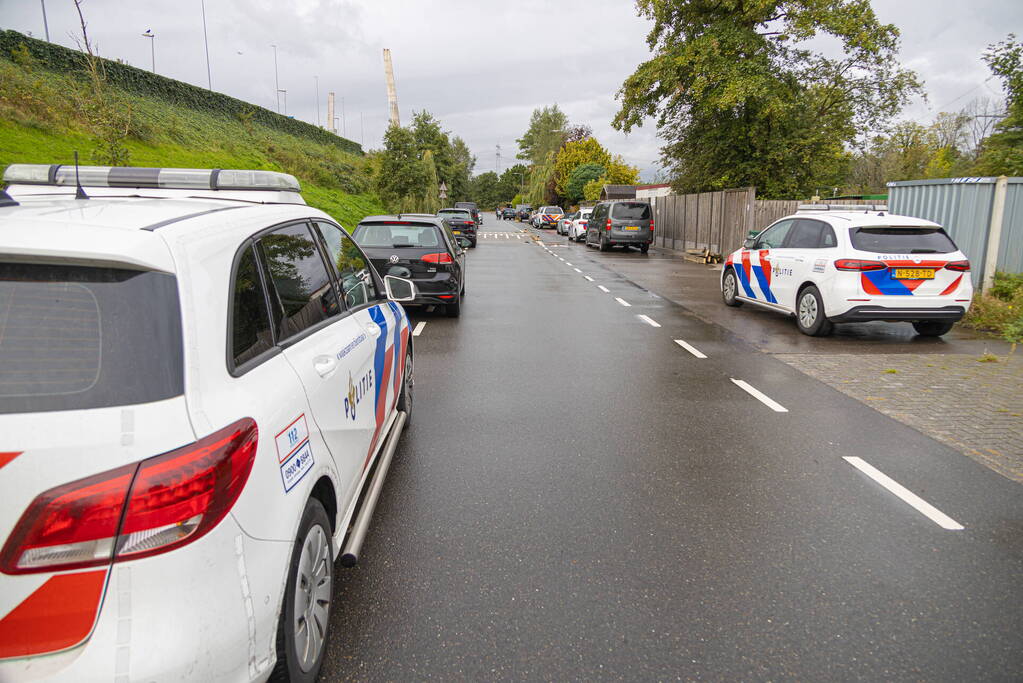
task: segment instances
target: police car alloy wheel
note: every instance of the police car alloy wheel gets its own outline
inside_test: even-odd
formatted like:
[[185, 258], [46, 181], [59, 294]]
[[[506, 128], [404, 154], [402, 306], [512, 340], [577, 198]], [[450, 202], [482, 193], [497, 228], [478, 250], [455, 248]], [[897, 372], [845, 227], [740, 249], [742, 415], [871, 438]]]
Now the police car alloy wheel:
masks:
[[815, 286], [808, 286], [800, 292], [796, 312], [797, 324], [801, 332], [810, 336], [825, 336], [831, 333], [834, 325], [825, 318], [823, 301], [819, 292]]
[[742, 305], [742, 301], [737, 299], [737, 288], [738, 290], [737, 279], [734, 270], [729, 268], [725, 273], [722, 285], [722, 295], [724, 303], [729, 306], [737, 307]]
[[402, 391], [399, 397], [397, 405], [397, 409], [406, 413], [406, 429], [411, 422], [413, 403], [414, 375], [414, 361], [411, 347], [409, 347], [406, 353]]
[[333, 551], [329, 520], [321, 502], [311, 498], [307, 503], [294, 547], [278, 632], [278, 662], [271, 678], [282, 681], [316, 681], [322, 662], [328, 632], [333, 584]]

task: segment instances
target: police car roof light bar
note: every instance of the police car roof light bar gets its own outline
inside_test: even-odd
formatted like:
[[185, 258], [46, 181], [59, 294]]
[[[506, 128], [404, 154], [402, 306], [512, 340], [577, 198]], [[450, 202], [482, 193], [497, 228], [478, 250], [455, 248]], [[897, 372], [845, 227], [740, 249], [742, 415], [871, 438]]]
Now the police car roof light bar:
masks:
[[91, 166], [71, 167], [60, 165], [30, 164], [10, 164], [4, 172], [3, 181], [9, 184], [44, 185], [76, 187], [80, 185], [86, 187], [107, 187], [211, 190], [263, 190], [300, 192], [301, 188], [298, 180], [290, 174], [260, 170], [156, 168]]
[[831, 211], [854, 212], [887, 211], [887, 205], [883, 204], [832, 204], [819, 203], [815, 204], [803, 204], [798, 206], [798, 211]]

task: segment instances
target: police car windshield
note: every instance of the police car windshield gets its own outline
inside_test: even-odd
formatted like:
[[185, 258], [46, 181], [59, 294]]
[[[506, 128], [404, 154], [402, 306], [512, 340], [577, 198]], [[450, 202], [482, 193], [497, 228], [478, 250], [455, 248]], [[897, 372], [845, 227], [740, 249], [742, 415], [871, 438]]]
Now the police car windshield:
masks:
[[876, 253], [897, 253], [901, 254], [922, 253], [949, 253], [957, 251], [956, 246], [942, 228], [916, 227], [859, 227], [850, 230], [850, 236], [853, 247], [858, 250]]
[[168, 274], [98, 267], [0, 263], [0, 414], [75, 410], [148, 403], [183, 394], [183, 357], [180, 312], [176, 278]]
[[369, 248], [376, 247], [401, 248], [435, 248], [444, 246], [439, 227], [431, 224], [423, 224], [409, 223], [407, 224], [360, 224], [353, 233], [354, 240], [361, 246]]

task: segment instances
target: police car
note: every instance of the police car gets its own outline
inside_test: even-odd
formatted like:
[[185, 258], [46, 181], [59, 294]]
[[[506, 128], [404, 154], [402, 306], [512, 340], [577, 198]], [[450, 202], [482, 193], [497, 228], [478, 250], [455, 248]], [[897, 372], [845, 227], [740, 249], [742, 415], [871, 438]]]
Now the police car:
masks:
[[857, 321], [909, 321], [920, 336], [939, 336], [946, 333], [968, 310], [973, 293], [969, 261], [939, 224], [912, 217], [893, 215], [873, 207], [853, 210], [849, 205], [811, 205], [777, 221], [726, 257], [720, 285], [725, 305], [738, 306], [746, 302], [795, 316], [799, 330], [812, 337], [831, 334], [834, 323]]
[[216, 680], [315, 679], [321, 665], [332, 606], [335, 558], [354, 564], [393, 453], [412, 406], [413, 354], [407, 316], [399, 302], [416, 297], [411, 281], [379, 277], [346, 231], [326, 214], [305, 205], [293, 176], [265, 171], [163, 169], [12, 165], [3, 174], [8, 187], [0, 200], [0, 680]]

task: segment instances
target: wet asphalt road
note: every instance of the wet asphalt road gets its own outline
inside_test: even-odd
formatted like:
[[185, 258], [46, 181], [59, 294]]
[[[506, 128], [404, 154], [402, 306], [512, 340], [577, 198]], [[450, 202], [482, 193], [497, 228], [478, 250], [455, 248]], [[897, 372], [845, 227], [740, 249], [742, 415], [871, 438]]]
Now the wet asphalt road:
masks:
[[[576, 244], [546, 249], [530, 239], [483, 238], [469, 256], [467, 291], [460, 320], [414, 311], [413, 322], [427, 323], [415, 339], [416, 385], [412, 424], [403, 437], [357, 569], [338, 569], [331, 637], [321, 679], [687, 679], [1018, 680], [1023, 662], [1023, 489], [959, 454], [769, 357], [737, 336], [624, 277], [604, 255]], [[905, 503], [843, 458], [860, 457], [965, 527], [948, 531]], [[742, 379], [788, 411], [776, 412], [733, 383]], [[486, 217], [484, 230], [517, 231], [522, 225]], [[708, 357], [701, 360], [674, 342], [681, 339]], [[565, 242], [545, 231], [544, 242]]]

